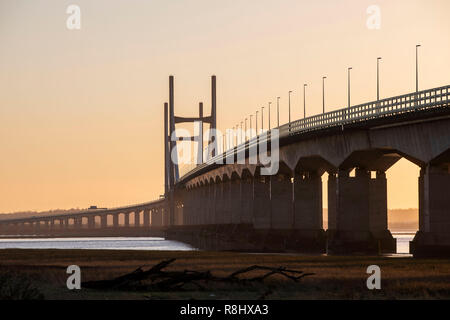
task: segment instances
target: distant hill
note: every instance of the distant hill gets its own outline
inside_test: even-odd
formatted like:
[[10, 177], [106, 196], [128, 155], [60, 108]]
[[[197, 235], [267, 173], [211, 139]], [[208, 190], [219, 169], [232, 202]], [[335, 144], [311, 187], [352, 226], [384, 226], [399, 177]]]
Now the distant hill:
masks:
[[[414, 209], [410, 208], [411, 209], [392, 209], [388, 210], [388, 228], [393, 232], [415, 232], [418, 228], [418, 209]], [[328, 227], [328, 219], [327, 221], [328, 213], [328, 209], [325, 208], [323, 211], [324, 213], [324, 228], [327, 229]]]
[[393, 209], [389, 210], [388, 215], [388, 223], [390, 231], [398, 232], [402, 232], [414, 230], [414, 231], [418, 230], [419, 226], [418, 220], [419, 216], [418, 209], [414, 209], [410, 208], [411, 209]]

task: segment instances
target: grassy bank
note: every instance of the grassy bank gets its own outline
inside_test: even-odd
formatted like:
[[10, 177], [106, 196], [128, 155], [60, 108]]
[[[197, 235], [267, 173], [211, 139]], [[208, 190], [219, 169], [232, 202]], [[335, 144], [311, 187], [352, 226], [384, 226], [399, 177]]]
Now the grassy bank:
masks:
[[[41, 293], [45, 299], [196, 299], [257, 299], [263, 296], [268, 299], [415, 299], [419, 298], [434, 299], [450, 298], [450, 260], [438, 260], [402, 258], [326, 256], [271, 255], [267, 254], [246, 254], [226, 252], [179, 252], [96, 250], [35, 250], [5, 249], [0, 251], [0, 275], [6, 275], [18, 283], [24, 279]], [[167, 258], [178, 258], [167, 270], [179, 271], [186, 270], [211, 271], [214, 275], [225, 276], [239, 269], [255, 264], [276, 267], [281, 266], [315, 274], [296, 282], [277, 276], [269, 279], [262, 283], [251, 283], [247, 285], [221, 284], [210, 283], [202, 290], [195, 286], [187, 286], [182, 290], [167, 292], [102, 291], [86, 289], [70, 292], [65, 285], [67, 277], [66, 267], [73, 264], [80, 266], [82, 274], [82, 281], [109, 279], [130, 272], [143, 265], [151, 266]], [[366, 288], [367, 267], [374, 264], [380, 266], [382, 290], [371, 291]]]

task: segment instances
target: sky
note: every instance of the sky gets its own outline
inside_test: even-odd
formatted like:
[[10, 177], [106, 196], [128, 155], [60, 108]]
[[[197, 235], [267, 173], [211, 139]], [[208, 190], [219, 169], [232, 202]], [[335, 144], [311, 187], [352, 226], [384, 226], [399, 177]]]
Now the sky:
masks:
[[[384, 58], [380, 64], [381, 98], [412, 92], [415, 88], [415, 45], [420, 42], [420, 88], [426, 89], [450, 84], [449, 0], [397, 0], [393, 1], [359, 0], [252, 0], [230, 1], [208, 0], [70, 0], [0, 0], [0, 195], [0, 213], [13, 211], [82, 208], [92, 205], [111, 207], [144, 202], [157, 198], [163, 191], [163, 103], [168, 100], [168, 75], [175, 75], [175, 108], [178, 116], [197, 115], [199, 101], [205, 102], [205, 114], [210, 112], [210, 76], [215, 73], [218, 82], [217, 115], [219, 129], [231, 128], [261, 107], [281, 96], [281, 123], [287, 122], [287, 92], [292, 89], [292, 118], [303, 117], [303, 83], [307, 83], [307, 115], [319, 114], [322, 109], [322, 76], [326, 76], [326, 104], [329, 111], [345, 107], [347, 103], [347, 67], [352, 67], [352, 104], [368, 102], [376, 99], [376, 57]], [[417, 208], [417, 180], [419, 168], [403, 159], [388, 171], [388, 207], [393, 208]], [[81, 11], [81, 29], [72, 31], [67, 28], [67, 6], [77, 4]], [[380, 29], [368, 28], [367, 21], [371, 16], [366, 10], [376, 4], [381, 12]]]

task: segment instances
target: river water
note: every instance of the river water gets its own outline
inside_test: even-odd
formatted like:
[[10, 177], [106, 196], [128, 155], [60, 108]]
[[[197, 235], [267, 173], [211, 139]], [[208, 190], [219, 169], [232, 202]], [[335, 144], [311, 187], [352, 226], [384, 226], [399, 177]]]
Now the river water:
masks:
[[164, 238], [150, 237], [90, 237], [86, 238], [26, 238], [0, 239], [0, 249], [12, 248], [27, 249], [100, 249], [123, 250], [145, 250], [160, 251], [186, 251], [195, 250], [195, 248], [181, 242], [169, 240], [165, 240]]
[[[100, 249], [123, 250], [149, 250], [156, 251], [160, 250], [169, 251], [188, 251], [197, 249], [178, 241], [166, 240], [164, 238], [148, 237], [105, 237], [103, 238], [95, 237], [89, 238], [24, 238], [0, 239], [0, 249], [14, 248], [25, 249]], [[414, 238], [414, 233], [392, 233], [397, 240], [397, 253], [402, 255], [409, 254], [409, 242]]]

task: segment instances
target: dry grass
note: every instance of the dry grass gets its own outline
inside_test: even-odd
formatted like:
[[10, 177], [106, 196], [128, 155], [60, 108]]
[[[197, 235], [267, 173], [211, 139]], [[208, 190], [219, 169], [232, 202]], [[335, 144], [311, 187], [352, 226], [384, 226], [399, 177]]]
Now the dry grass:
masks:
[[[269, 299], [415, 299], [419, 298], [444, 299], [450, 298], [450, 260], [439, 260], [403, 258], [280, 255], [260, 254], [247, 254], [224, 252], [175, 252], [100, 250], [32, 250], [6, 249], [0, 251], [0, 274], [11, 271], [34, 278], [35, 283], [47, 299], [142, 299], [146, 298], [163, 299], [171, 298], [192, 299], [257, 299], [265, 292], [270, 291]], [[276, 267], [280, 266], [314, 273], [316, 275], [302, 279], [298, 284], [277, 276], [270, 280], [265, 285], [255, 284], [244, 288], [231, 285], [219, 285], [201, 292], [196, 288], [178, 292], [122, 292], [110, 291], [106, 292], [84, 289], [75, 292], [66, 289], [65, 284], [67, 277], [65, 271], [68, 265], [75, 264], [80, 266], [82, 271], [82, 281], [108, 279], [132, 271], [141, 265], [151, 265], [172, 257], [178, 260], [167, 270], [193, 270], [204, 271], [209, 270], [216, 275], [226, 275], [241, 268], [256, 264]], [[366, 268], [373, 264], [380, 265], [382, 272], [382, 290], [369, 291], [366, 286]]]

